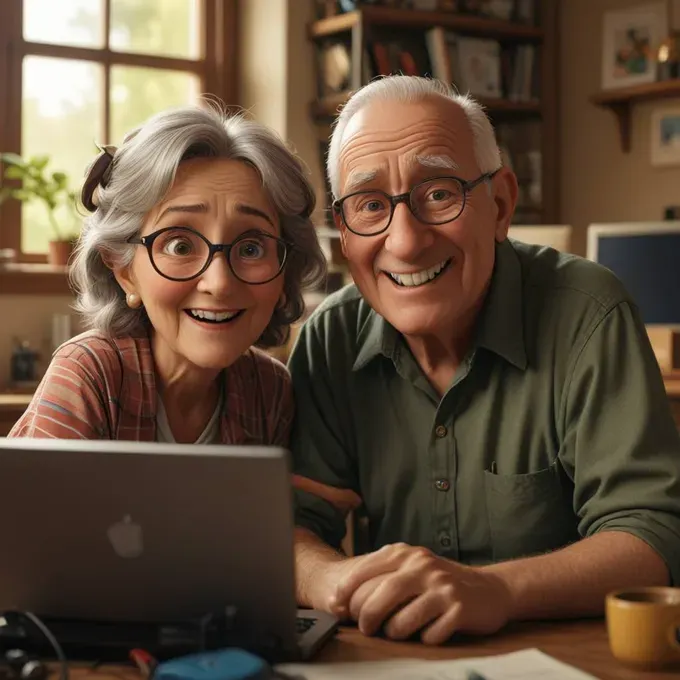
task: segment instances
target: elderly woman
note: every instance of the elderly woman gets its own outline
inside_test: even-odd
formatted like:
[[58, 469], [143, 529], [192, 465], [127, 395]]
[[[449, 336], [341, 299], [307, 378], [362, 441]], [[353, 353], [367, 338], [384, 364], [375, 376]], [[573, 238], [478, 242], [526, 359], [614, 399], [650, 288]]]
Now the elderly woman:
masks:
[[270, 130], [241, 116], [227, 117], [212, 109], [188, 107], [159, 113], [126, 138], [121, 148], [106, 147], [91, 166], [81, 196], [88, 211], [70, 273], [78, 294], [77, 307], [90, 329], [58, 348], [28, 409], [8, 436], [159, 441], [163, 442], [286, 445], [293, 412], [291, 385], [286, 368], [260, 349], [285, 343], [291, 323], [303, 314], [302, 289], [321, 280], [325, 263], [310, 216], [316, 200], [300, 163]]

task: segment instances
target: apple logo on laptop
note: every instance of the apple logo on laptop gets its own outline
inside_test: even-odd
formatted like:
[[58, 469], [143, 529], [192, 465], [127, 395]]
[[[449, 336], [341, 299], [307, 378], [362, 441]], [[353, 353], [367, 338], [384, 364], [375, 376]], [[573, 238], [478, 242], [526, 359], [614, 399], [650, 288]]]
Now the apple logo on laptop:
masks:
[[123, 519], [112, 524], [107, 531], [108, 538], [115, 552], [118, 556], [126, 559], [139, 557], [143, 551], [143, 542], [142, 529], [140, 525], [134, 522], [130, 516], [126, 515]]

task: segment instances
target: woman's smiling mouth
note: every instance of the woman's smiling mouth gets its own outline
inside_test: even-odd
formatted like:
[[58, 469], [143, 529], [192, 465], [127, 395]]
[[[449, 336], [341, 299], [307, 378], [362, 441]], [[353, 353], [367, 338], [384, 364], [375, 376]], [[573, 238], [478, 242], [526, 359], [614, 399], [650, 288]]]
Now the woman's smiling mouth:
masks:
[[212, 324], [224, 324], [232, 321], [239, 317], [246, 310], [213, 310], [191, 309], [184, 309], [185, 313], [193, 320], [201, 323]]

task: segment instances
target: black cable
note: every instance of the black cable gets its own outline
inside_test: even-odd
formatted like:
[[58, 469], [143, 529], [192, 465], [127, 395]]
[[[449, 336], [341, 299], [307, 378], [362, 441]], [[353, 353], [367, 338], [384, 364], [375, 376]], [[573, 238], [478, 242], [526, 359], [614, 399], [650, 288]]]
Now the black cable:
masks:
[[60, 680], [69, 680], [69, 673], [68, 662], [61, 646], [53, 634], [40, 618], [31, 612], [26, 611], [24, 612], [16, 612], [21, 616], [27, 618], [43, 635], [52, 647], [60, 664]]

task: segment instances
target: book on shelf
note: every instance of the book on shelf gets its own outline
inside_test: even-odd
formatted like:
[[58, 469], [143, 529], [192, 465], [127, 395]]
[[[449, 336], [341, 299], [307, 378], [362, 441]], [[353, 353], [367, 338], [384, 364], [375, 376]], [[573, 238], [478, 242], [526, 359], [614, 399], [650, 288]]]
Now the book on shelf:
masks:
[[513, 101], [535, 101], [539, 98], [538, 87], [539, 81], [535, 46], [530, 44], [522, 44], [514, 46], [504, 46], [497, 40], [467, 37], [440, 27], [435, 27], [426, 31], [426, 42], [432, 66], [432, 74], [435, 78], [454, 84], [460, 92], [468, 92], [473, 96], [491, 98], [503, 98]]

